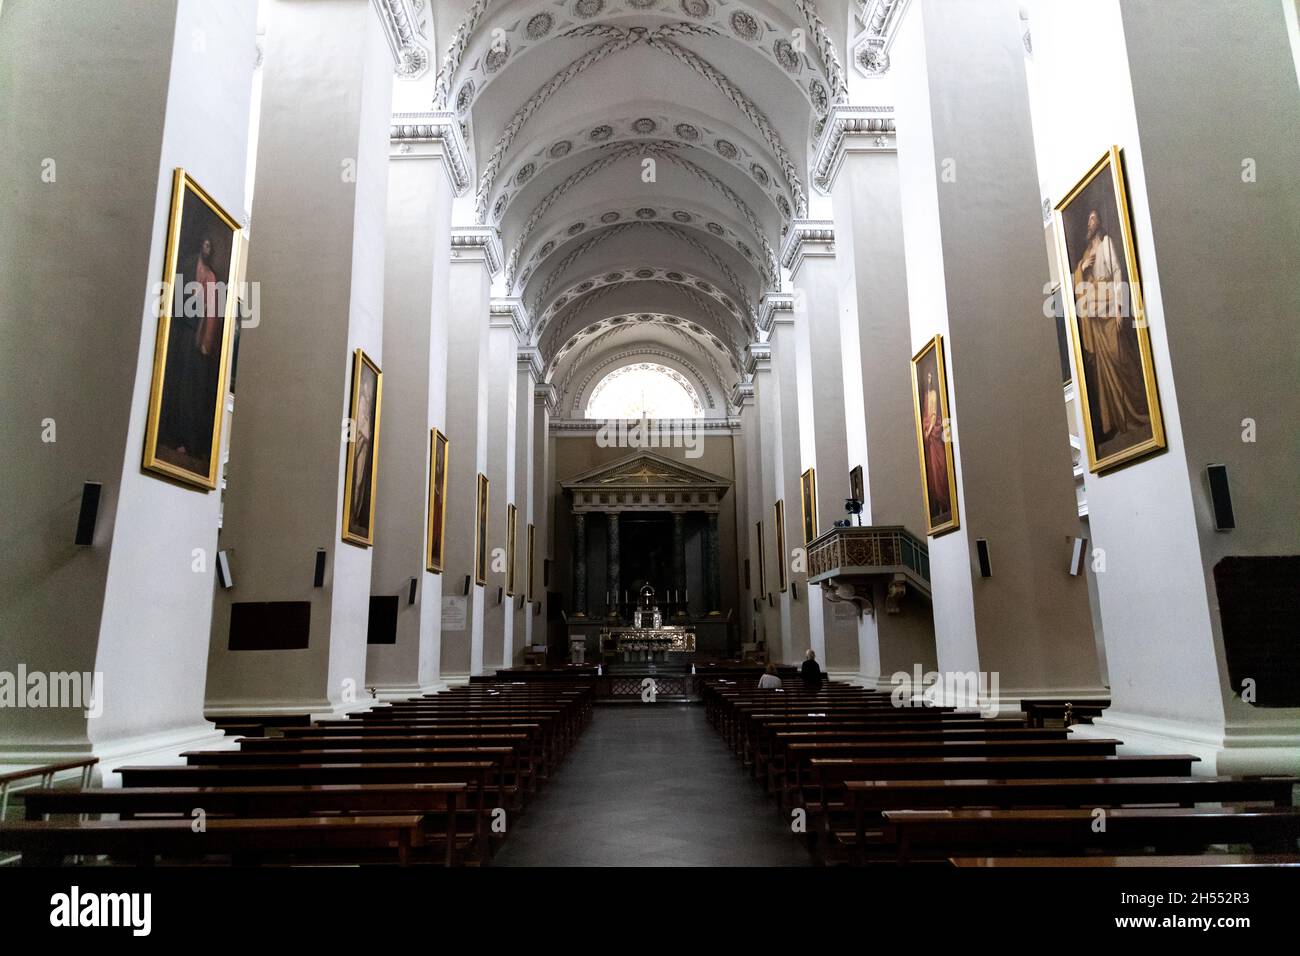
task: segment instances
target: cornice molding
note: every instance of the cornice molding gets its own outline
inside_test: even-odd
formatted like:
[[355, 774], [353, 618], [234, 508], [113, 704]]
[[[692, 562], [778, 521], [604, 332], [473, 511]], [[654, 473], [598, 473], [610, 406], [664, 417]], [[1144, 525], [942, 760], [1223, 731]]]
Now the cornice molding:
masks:
[[[578, 436], [598, 432], [609, 423], [602, 419], [555, 419], [550, 424], [551, 434]], [[740, 421], [734, 417], [716, 418], [703, 418], [685, 419], [693, 426], [706, 431], [733, 434], [741, 427]]]
[[490, 322], [495, 319], [500, 319], [503, 325], [507, 320], [515, 332], [517, 341], [521, 343], [527, 342], [530, 323], [529, 315], [521, 300], [517, 297], [492, 297], [490, 301]]
[[447, 173], [455, 193], [460, 196], [471, 184], [473, 179], [470, 168], [467, 148], [459, 125], [454, 114], [448, 111], [393, 113], [390, 128], [391, 158], [414, 158], [439, 154], [427, 150], [429, 143], [437, 148], [444, 159]]
[[764, 342], [755, 342], [748, 345], [744, 366], [745, 374], [752, 379], [749, 385], [752, 394], [753, 387], [752, 376], [758, 372], [771, 371], [771, 345]]
[[730, 404], [732, 408], [739, 410], [754, 402], [755, 392], [752, 382], [746, 381], [736, 383], [730, 396]]
[[534, 383], [540, 383], [544, 375], [544, 364], [540, 348], [533, 346], [519, 346], [517, 353], [517, 364], [520, 370], [525, 369], [529, 372]]
[[830, 192], [847, 153], [860, 151], [881, 152], [897, 152], [896, 125], [893, 107], [840, 105], [833, 107], [825, 128], [816, 146], [811, 167], [813, 184], [823, 195]]
[[790, 271], [792, 276], [797, 274], [804, 259], [812, 257], [835, 257], [834, 234], [834, 223], [829, 220], [796, 220], [791, 223], [791, 227], [783, 243], [781, 258], [781, 265]]
[[486, 264], [491, 275], [495, 277], [500, 273], [503, 263], [503, 254], [499, 234], [495, 228], [484, 226], [453, 226], [450, 239], [451, 258], [455, 260], [467, 260], [478, 258]]
[[[758, 327], [763, 333], [770, 333], [774, 325], [778, 322], [793, 322], [793, 293], [770, 293], [764, 296], [760, 304]], [[770, 347], [765, 343], [752, 343], [749, 347], [751, 354], [755, 348], [765, 349], [770, 357]]]
[[426, 74], [430, 65], [430, 50], [419, 40], [423, 28], [413, 0], [372, 0], [383, 27], [385, 36], [394, 59], [395, 72], [398, 77], [406, 79], [418, 79]]
[[559, 400], [557, 387], [548, 382], [538, 382], [534, 387], [534, 401], [542, 403], [549, 414], [553, 415], [557, 409]]
[[865, 29], [853, 43], [853, 64], [862, 76], [872, 77], [884, 75], [890, 68], [889, 50], [893, 43], [898, 25], [901, 21], [909, 0], [856, 0], [857, 14]]

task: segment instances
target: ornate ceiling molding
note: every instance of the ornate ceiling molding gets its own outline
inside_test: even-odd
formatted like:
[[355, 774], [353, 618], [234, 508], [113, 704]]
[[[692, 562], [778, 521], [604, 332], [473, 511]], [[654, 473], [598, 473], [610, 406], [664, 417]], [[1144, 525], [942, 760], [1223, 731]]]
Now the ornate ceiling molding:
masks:
[[716, 35], [716, 31], [695, 24], [672, 24], [652, 30], [637, 26], [628, 30], [606, 25], [579, 26], [560, 35], [564, 37], [589, 37], [604, 38], [604, 42], [571, 62], [535, 92], [516, 112], [503, 131], [483, 167], [476, 196], [476, 214], [478, 222], [486, 222], [489, 198], [504, 159], [514, 140], [527, 122], [553, 94], [586, 70], [607, 57], [643, 43], [680, 61], [711, 82], [756, 128], [772, 152], [794, 200], [796, 217], [806, 215], [806, 197], [801, 179], [780, 137], [764, 113], [723, 73], [701, 57], [667, 38], [680, 35]]
[[795, 0], [795, 1], [816, 44], [831, 88], [834, 102], [839, 103], [844, 102], [848, 96], [847, 82], [833, 42], [830, 38], [817, 12], [815, 0]]
[[496, 229], [484, 226], [453, 226], [451, 237], [451, 258], [456, 260], [479, 259], [485, 263], [493, 277], [499, 274], [503, 265], [503, 255], [499, 235]]
[[[724, 182], [705, 169], [678, 154], [676, 144], [657, 142], [645, 143], [633, 142], [614, 147], [609, 153], [585, 165], [556, 186], [539, 202], [523, 225], [507, 262], [507, 285], [514, 289], [521, 254], [538, 223], [556, 202], [575, 186], [601, 171], [627, 159], [649, 156], [664, 159], [704, 181], [724, 197], [739, 212], [751, 229], [750, 239], [762, 249], [762, 261], [755, 266], [769, 284], [776, 282], [776, 258], [764, 235], [762, 225], [746, 202]], [[740, 253], [753, 261], [755, 255], [742, 241], [736, 239]], [[649, 214], [641, 217], [646, 220], [657, 218], [660, 212], [649, 206], [638, 207], [638, 215], [644, 208]], [[689, 220], [687, 224], [703, 231], [714, 232], [711, 228], [700, 226]], [[547, 257], [541, 254], [533, 265], [534, 269]], [[718, 236], [726, 234], [720, 225], [713, 223], [719, 229]], [[563, 238], [553, 247], [560, 248]]]
[[829, 194], [846, 154], [851, 151], [872, 151], [895, 152], [897, 148], [896, 123], [892, 107], [877, 107], [840, 105], [833, 108], [828, 123], [817, 145], [811, 167], [813, 184], [822, 193]]
[[[591, 389], [593, 381], [612, 365], [626, 365], [650, 357], [681, 366], [679, 374], [683, 368], [694, 379], [693, 383], [708, 409], [715, 410], [717, 405], [707, 379], [688, 359], [677, 352], [651, 345], [632, 347], [601, 357], [599, 361], [589, 367], [586, 375], [574, 391], [570, 391], [569, 386], [579, 366], [576, 362], [560, 387], [564, 398], [564, 403], [581, 418], [584, 409], [580, 407], [584, 398]], [[719, 380], [718, 385], [723, 386], [723, 382]]]
[[446, 161], [445, 165], [455, 193], [459, 196], [472, 184], [466, 146], [454, 114], [446, 111], [439, 112], [399, 113], [393, 115], [390, 128], [390, 145], [401, 155], [415, 155], [418, 144], [438, 144]]
[[450, 86], [479, 21], [493, 0], [475, 0], [458, 27], [450, 42], [441, 67], [436, 78], [434, 104], [437, 109], [445, 109], [448, 105], [450, 97]]
[[909, 0], [856, 0], [858, 20], [864, 24], [864, 30], [853, 46], [854, 63], [862, 74], [869, 77], [882, 75], [890, 69], [889, 50], [893, 43], [896, 31]]
[[804, 260], [808, 258], [833, 258], [835, 254], [834, 247], [834, 223], [829, 220], [794, 220], [783, 245], [781, 255], [782, 266], [790, 271], [792, 277], [797, 274]]
[[420, 42], [423, 27], [418, 9], [412, 0], [372, 0], [384, 29], [384, 34], [394, 58], [396, 75], [406, 79], [417, 79], [426, 74], [430, 63], [430, 54], [427, 46]]

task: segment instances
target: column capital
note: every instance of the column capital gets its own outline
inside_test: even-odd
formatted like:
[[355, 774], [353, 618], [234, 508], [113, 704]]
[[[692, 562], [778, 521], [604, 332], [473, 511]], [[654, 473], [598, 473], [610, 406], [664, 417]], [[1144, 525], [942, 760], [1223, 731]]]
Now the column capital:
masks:
[[473, 226], [453, 226], [451, 237], [451, 259], [459, 261], [480, 261], [484, 263], [493, 277], [497, 276], [502, 269], [503, 256], [499, 233], [495, 228], [483, 225]]
[[808, 258], [835, 258], [834, 225], [831, 220], [792, 220], [781, 251], [781, 265], [790, 271], [792, 278], [797, 274], [804, 260]]
[[733, 408], [739, 409], [752, 404], [754, 400], [755, 393], [753, 384], [749, 381], [737, 382], [733, 389], [730, 398], [730, 402]]
[[530, 325], [528, 313], [520, 298], [516, 297], [491, 297], [490, 302], [490, 324], [495, 325], [508, 325], [514, 329], [518, 341], [522, 343], [527, 341], [527, 331]]
[[540, 349], [535, 346], [519, 346], [517, 353], [517, 364], [519, 370], [528, 372], [534, 384], [535, 390], [544, 375], [544, 364]]
[[443, 159], [446, 171], [454, 193], [460, 195], [468, 188], [472, 180], [467, 149], [459, 123], [451, 111], [393, 113], [390, 126], [390, 159]]
[[890, 68], [889, 51], [896, 35], [896, 29], [910, 0], [855, 0], [857, 18], [864, 26], [864, 30], [853, 40], [852, 57], [856, 69], [861, 76], [876, 77], [885, 74]]
[[421, 40], [427, 37], [426, 7], [412, 0], [372, 0], [394, 59], [395, 72], [398, 77], [405, 79], [418, 79], [427, 73], [430, 63], [429, 49]]
[[851, 152], [897, 152], [896, 123], [893, 106], [838, 105], [832, 107], [830, 115], [815, 148], [811, 169], [813, 185], [822, 193], [829, 194], [846, 155]]
[[767, 293], [761, 301], [758, 323], [758, 328], [765, 333], [769, 333], [776, 322], [793, 322], [794, 297], [792, 293]]
[[534, 387], [534, 401], [542, 404], [548, 413], [553, 415], [558, 405], [558, 392], [555, 386], [548, 382], [538, 382]]
[[[765, 342], [761, 343], [756, 342], [749, 345], [746, 350], [745, 371], [751, 376], [760, 372], [767, 372], [771, 370], [771, 345]], [[751, 382], [749, 386], [751, 396], [753, 393], [753, 386]]]

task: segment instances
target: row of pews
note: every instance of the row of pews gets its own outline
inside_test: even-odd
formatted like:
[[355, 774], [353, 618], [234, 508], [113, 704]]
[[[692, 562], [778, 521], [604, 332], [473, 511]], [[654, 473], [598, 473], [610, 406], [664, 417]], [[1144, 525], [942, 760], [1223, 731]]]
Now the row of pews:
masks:
[[1293, 804], [1297, 776], [1217, 777], [1192, 775], [1195, 755], [1117, 755], [1121, 740], [1072, 736], [1067, 725], [1047, 727], [1041, 715], [987, 718], [945, 707], [894, 707], [889, 694], [842, 684], [761, 690], [751, 681], [711, 680], [703, 688], [707, 717], [748, 773], [771, 794], [782, 816], [822, 862], [855, 864], [944, 862], [961, 867], [1112, 865], [1299, 865], [1300, 811]]
[[238, 865], [289, 864], [399, 864], [483, 865], [489, 861], [530, 798], [542, 788], [591, 719], [592, 683], [579, 679], [571, 682], [475, 684], [329, 719], [275, 721], [267, 716], [234, 722], [236, 727], [257, 728], [263, 735], [236, 737], [237, 749], [185, 751], [183, 764], [118, 767], [121, 787], [43, 788], [23, 792], [26, 820], [0, 823], [0, 851], [19, 853], [24, 865], [59, 865], [68, 859], [146, 865], [162, 862], [228, 862]]

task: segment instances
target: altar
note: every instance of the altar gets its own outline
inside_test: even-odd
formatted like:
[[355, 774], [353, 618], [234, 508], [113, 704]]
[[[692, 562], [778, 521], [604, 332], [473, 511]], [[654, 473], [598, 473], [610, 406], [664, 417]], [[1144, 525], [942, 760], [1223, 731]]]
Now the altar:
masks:
[[688, 664], [693, 662], [696, 646], [694, 629], [689, 625], [663, 625], [662, 613], [654, 601], [655, 590], [647, 584], [641, 590], [637, 607], [633, 613], [631, 626], [607, 626], [600, 631], [599, 642], [602, 661], [606, 663], [643, 664], [677, 663]]

